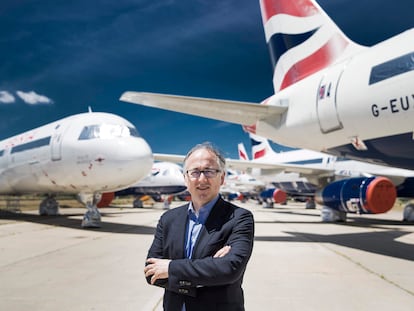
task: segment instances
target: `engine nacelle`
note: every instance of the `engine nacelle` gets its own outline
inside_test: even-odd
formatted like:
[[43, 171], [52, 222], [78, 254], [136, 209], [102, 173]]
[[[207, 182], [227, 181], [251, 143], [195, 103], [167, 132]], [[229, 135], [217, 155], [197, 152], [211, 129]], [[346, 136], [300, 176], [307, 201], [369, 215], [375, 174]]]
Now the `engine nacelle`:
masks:
[[320, 204], [339, 211], [362, 214], [375, 214], [384, 213], [390, 210], [394, 205], [397, 195], [395, 186], [388, 178], [382, 177], [359, 177], [355, 178], [340, 180], [329, 184], [315, 195], [315, 201]]
[[276, 188], [275, 189], [272, 196], [274, 202], [279, 204], [284, 203], [286, 202], [287, 198], [286, 192], [283, 191], [283, 190]]
[[232, 200], [236, 200], [243, 201], [244, 199], [244, 194], [240, 192], [236, 192], [228, 194], [228, 196], [227, 196], [230, 201]]
[[276, 188], [271, 188], [265, 190], [260, 193], [260, 197], [265, 198], [263, 199], [268, 199], [272, 198], [274, 202], [278, 204], [285, 203], [287, 199], [287, 195], [286, 192], [280, 189]]

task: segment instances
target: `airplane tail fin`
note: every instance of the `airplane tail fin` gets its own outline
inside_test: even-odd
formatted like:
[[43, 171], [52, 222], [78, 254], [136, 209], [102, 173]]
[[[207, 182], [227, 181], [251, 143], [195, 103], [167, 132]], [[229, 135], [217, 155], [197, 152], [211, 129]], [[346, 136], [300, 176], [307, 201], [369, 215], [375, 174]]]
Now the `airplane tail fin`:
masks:
[[252, 151], [252, 158], [255, 160], [263, 158], [275, 153], [271, 147], [267, 139], [250, 133], [249, 136], [250, 136]]
[[251, 139], [252, 155], [253, 159], [257, 160], [265, 157], [269, 157], [275, 159], [277, 154], [278, 155], [284, 152], [296, 150], [296, 148], [293, 148], [285, 146], [275, 143], [273, 143], [273, 146], [270, 145], [269, 140], [263, 137], [250, 133], [249, 132], [250, 141]]
[[244, 160], [248, 161], [249, 159], [249, 158], [244, 145], [243, 143], [239, 143], [238, 146], [238, 150], [239, 158], [240, 160]]
[[286, 0], [260, 0], [261, 10], [266, 40], [270, 53], [274, 72], [273, 81], [274, 91], [277, 92], [330, 65], [360, 50], [364, 47], [355, 43], [349, 39], [314, 0], [302, 0], [298, 1]]

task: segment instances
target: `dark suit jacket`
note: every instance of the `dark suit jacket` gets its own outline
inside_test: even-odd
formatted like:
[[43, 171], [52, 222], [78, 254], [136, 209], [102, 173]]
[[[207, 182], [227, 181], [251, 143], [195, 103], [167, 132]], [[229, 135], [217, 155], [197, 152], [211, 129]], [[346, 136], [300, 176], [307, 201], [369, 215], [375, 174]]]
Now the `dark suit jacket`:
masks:
[[[219, 198], [201, 230], [193, 250], [192, 259], [185, 258], [185, 237], [188, 220], [188, 204], [169, 210], [162, 215], [157, 226], [155, 236], [147, 257], [172, 259], [169, 266], [169, 278], [165, 280], [160, 280], [155, 284], [165, 288], [164, 301], [164, 310], [171, 311], [181, 311], [182, 306], [185, 301], [187, 311], [216, 310], [230, 311], [235, 310], [244, 310], [244, 302], [243, 291], [241, 286], [245, 269], [252, 252], [254, 236], [254, 221], [252, 213], [245, 209], [236, 206]], [[231, 252], [222, 258], [213, 258], [214, 254], [225, 245], [231, 245]]]

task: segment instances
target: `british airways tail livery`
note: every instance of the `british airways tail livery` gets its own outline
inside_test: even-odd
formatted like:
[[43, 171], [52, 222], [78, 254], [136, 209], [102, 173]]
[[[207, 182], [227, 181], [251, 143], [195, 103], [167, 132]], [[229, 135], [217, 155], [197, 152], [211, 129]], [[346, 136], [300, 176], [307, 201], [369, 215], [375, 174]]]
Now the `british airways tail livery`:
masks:
[[334, 163], [336, 162], [337, 158], [328, 154], [304, 149], [291, 148], [276, 143], [274, 150], [267, 139], [251, 133], [249, 135], [251, 143], [252, 156], [253, 160], [277, 163], [283, 163], [295, 165], [317, 165], [320, 169], [333, 170], [334, 168]]
[[47, 198], [40, 204], [39, 211], [41, 215], [58, 214], [58, 205], [54, 197], [55, 194], [77, 194], [80, 201], [86, 205], [87, 211], [82, 222], [82, 227], [101, 227], [101, 217], [96, 205], [102, 200], [105, 201], [112, 196], [114, 191], [125, 188], [143, 178], [150, 172], [153, 162], [152, 152], [148, 144], [138, 133], [135, 127], [128, 121], [116, 115], [105, 113], [90, 112], [71, 116], [6, 139], [0, 142], [0, 194], [18, 195], [23, 194], [48, 194]]
[[249, 159], [248, 155], [246, 151], [243, 143], [239, 143], [238, 145], [238, 149], [239, 159], [244, 160], [249, 160]]
[[274, 71], [273, 81], [275, 93], [313, 74], [362, 50], [362, 46], [357, 45], [348, 38], [344, 34], [319, 6], [316, 2], [309, 0], [300, 1], [280, 0], [260, 0], [261, 9], [266, 41], [269, 49]]
[[336, 156], [407, 169], [414, 169], [414, 148], [412, 120], [414, 120], [414, 95], [412, 84], [414, 77], [414, 29], [406, 31], [371, 47], [360, 46], [345, 36], [314, 0], [291, 1], [285, 0], [260, 0], [266, 39], [274, 66], [274, 94], [260, 104], [148, 93], [126, 92], [119, 98], [123, 101], [211, 118], [243, 125], [248, 131], [288, 146], [325, 152]]

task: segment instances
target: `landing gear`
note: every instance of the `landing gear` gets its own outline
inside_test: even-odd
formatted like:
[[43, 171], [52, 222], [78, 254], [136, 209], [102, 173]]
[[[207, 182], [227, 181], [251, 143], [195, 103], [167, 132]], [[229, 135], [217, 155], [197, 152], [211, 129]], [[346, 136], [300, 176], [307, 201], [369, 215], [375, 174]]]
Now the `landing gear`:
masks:
[[405, 205], [403, 213], [403, 221], [412, 222], [414, 222], [414, 203], [409, 203]]
[[57, 201], [54, 196], [47, 196], [39, 205], [39, 214], [42, 216], [55, 216], [59, 215], [59, 205]]
[[321, 213], [322, 222], [346, 222], [346, 218], [347, 216], [346, 212], [335, 210], [331, 208], [324, 206], [323, 207]]
[[274, 206], [274, 204], [272, 200], [270, 199], [264, 199], [263, 203], [262, 204], [263, 208], [273, 208]]
[[143, 203], [141, 199], [139, 198], [141, 197], [137, 197], [133, 202], [133, 208], [143, 208]]
[[101, 195], [100, 193], [92, 194], [86, 194], [82, 193], [78, 195], [78, 197], [79, 201], [83, 203], [86, 207], [87, 211], [84, 215], [81, 226], [84, 228], [100, 228], [101, 226], [101, 216], [99, 211], [97, 207], [97, 203], [101, 200]]
[[312, 199], [308, 199], [306, 202], [305, 209], [315, 209], [316, 207], [315, 201]]

